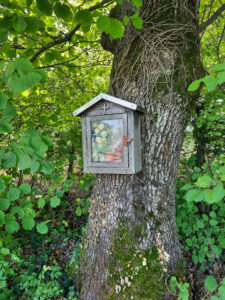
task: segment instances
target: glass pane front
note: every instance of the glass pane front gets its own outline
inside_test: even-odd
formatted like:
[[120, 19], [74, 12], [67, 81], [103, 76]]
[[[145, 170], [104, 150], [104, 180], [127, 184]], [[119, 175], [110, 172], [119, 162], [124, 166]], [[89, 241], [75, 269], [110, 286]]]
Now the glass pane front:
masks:
[[92, 162], [106, 162], [110, 163], [117, 162], [123, 162], [123, 119], [115, 119], [113, 120], [103, 120], [95, 121], [91, 122], [92, 148]]

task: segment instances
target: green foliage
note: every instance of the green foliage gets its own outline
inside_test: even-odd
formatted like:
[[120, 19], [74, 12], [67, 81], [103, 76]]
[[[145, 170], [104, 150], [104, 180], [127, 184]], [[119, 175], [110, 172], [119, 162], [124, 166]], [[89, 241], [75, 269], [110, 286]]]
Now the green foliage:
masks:
[[178, 300], [188, 300], [189, 298], [189, 292], [188, 287], [189, 289], [189, 284], [187, 283], [179, 283], [176, 278], [177, 277], [172, 276], [170, 281], [170, 285], [169, 286], [172, 292], [178, 296]]
[[180, 239], [182, 242], [184, 251], [191, 251], [193, 262], [196, 264], [201, 263], [202, 267], [210, 262], [212, 262], [219, 258], [222, 258], [222, 253], [225, 246], [225, 241], [224, 220], [223, 216], [225, 212], [224, 198], [225, 194], [224, 184], [224, 174], [225, 170], [224, 165], [224, 159], [222, 156], [220, 160], [216, 161], [211, 165], [205, 164], [201, 169], [195, 167], [188, 177], [185, 181], [178, 180], [177, 203], [177, 223]]
[[[223, 278], [221, 282], [218, 284], [214, 276], [210, 275], [205, 279], [204, 284], [207, 291], [209, 291], [209, 293], [207, 293], [211, 295], [211, 296], [212, 297], [205, 299], [208, 300], [224, 300], [225, 298], [225, 278]], [[215, 294], [216, 292], [216, 295], [212, 295], [213, 294]], [[216, 296], [217, 295], [219, 296]]]

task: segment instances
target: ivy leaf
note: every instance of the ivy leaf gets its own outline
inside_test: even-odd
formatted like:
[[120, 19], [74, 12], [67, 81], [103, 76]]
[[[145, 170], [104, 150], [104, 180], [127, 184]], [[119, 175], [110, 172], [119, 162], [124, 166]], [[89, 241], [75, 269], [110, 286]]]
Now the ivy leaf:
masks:
[[220, 186], [217, 186], [213, 188], [212, 193], [213, 202], [216, 203], [220, 202], [224, 197], [225, 195], [225, 190], [224, 188]]
[[8, 215], [5, 215], [5, 228], [7, 232], [11, 234], [18, 231], [19, 229], [19, 225], [16, 221], [15, 216], [10, 214], [6, 214]]
[[136, 6], [138, 8], [142, 6], [142, 0], [131, 0], [135, 7]]
[[29, 156], [25, 154], [21, 154], [20, 156], [19, 154], [17, 165], [18, 169], [23, 170], [28, 169], [26, 168], [30, 168], [31, 164], [31, 161]]
[[24, 17], [22, 16], [15, 16], [15, 18], [14, 18], [12, 23], [13, 27], [16, 31], [21, 33], [24, 32], [27, 26], [27, 24]]
[[3, 210], [3, 211], [8, 209], [10, 205], [10, 204], [9, 200], [4, 198], [0, 198], [0, 209]]
[[31, 187], [27, 184], [22, 184], [22, 186], [21, 184], [19, 188], [21, 192], [21, 193], [26, 194], [26, 195], [30, 193], [31, 189]]
[[10, 168], [15, 166], [16, 164], [16, 155], [12, 152], [10, 151], [6, 153], [2, 161], [2, 166], [5, 168]]
[[188, 91], [194, 91], [198, 89], [200, 85], [201, 81], [202, 80], [196, 80], [190, 84], [188, 88]]
[[33, 218], [30, 216], [25, 216], [22, 220], [22, 225], [25, 230], [30, 230], [35, 226], [35, 222]]
[[41, 10], [39, 11], [41, 11], [48, 16], [51, 16], [52, 14], [52, 7], [48, 0], [36, 0], [37, 7]]
[[83, 32], [88, 32], [90, 29], [91, 24], [92, 20], [92, 15], [90, 11], [86, 9], [82, 10], [81, 10], [76, 14], [75, 18], [76, 22], [78, 22], [81, 26]]
[[198, 178], [197, 182], [195, 183], [197, 186], [205, 188], [211, 185], [212, 181], [212, 178], [209, 176], [205, 175], [203, 176]]
[[0, 94], [0, 109], [1, 109], [5, 108], [8, 100], [5, 94], [1, 93]]
[[44, 223], [40, 223], [38, 224], [37, 224], [36, 228], [39, 233], [42, 234], [46, 234], [48, 231], [48, 226]]
[[59, 18], [61, 18], [65, 21], [70, 21], [72, 18], [72, 13], [69, 6], [61, 3], [62, 2], [57, 2], [55, 6], [54, 7], [54, 11], [55, 15]]
[[139, 12], [137, 12], [132, 16], [131, 17], [133, 24], [133, 26], [138, 29], [141, 29], [143, 25], [143, 23], [141, 17], [140, 19]]
[[8, 121], [4, 119], [0, 119], [0, 133], [10, 133], [12, 130], [12, 126]]
[[20, 195], [20, 190], [17, 188], [12, 188], [8, 191], [7, 196], [10, 200], [14, 201], [18, 199]]
[[211, 292], [215, 290], [217, 286], [217, 283], [215, 279], [212, 275], [211, 275], [207, 277], [205, 281], [205, 286], [207, 290]]
[[59, 206], [61, 201], [60, 198], [59, 198], [56, 196], [55, 196], [50, 199], [50, 203], [51, 207], [55, 208], [55, 207]]

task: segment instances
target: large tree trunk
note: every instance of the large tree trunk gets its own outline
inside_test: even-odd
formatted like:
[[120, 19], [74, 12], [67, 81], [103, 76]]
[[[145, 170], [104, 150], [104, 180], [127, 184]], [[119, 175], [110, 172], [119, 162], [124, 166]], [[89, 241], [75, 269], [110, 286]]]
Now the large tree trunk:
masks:
[[[103, 44], [105, 48], [114, 52], [114, 57], [109, 94], [134, 102], [147, 110], [142, 119], [142, 151], [143, 167], [142, 171], [136, 175], [99, 175], [96, 180], [89, 220], [83, 245], [80, 272], [82, 290], [81, 299], [89, 300], [112, 299], [163, 299], [163, 274], [169, 269], [174, 269], [181, 256], [177, 235], [175, 219], [175, 202], [176, 180], [181, 148], [184, 138], [184, 132], [191, 113], [193, 102], [193, 95], [187, 92], [187, 88], [191, 81], [195, 79], [199, 72], [196, 68], [199, 64], [199, 49], [196, 24], [198, 7], [196, 1], [144, 0], [141, 10], [141, 16], [144, 22], [141, 30], [135, 29], [130, 23], [122, 39], [112, 43], [104, 38]], [[131, 16], [134, 12], [134, 7], [126, 2], [116, 10], [118, 16], [121, 21], [124, 15]]]

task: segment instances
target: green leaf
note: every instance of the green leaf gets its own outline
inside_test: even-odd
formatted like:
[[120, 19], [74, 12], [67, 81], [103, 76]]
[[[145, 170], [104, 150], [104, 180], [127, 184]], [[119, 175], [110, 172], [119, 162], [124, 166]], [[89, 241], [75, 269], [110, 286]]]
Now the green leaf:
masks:
[[8, 85], [10, 91], [21, 92], [22, 92], [32, 87], [36, 84], [41, 80], [41, 75], [36, 72], [31, 72], [21, 77], [15, 76], [14, 76], [12, 80], [10, 80]]
[[34, 0], [26, 0], [26, 6], [29, 8], [31, 5], [33, 1]]
[[45, 53], [45, 61], [48, 63], [54, 62], [53, 61], [55, 58], [53, 52], [48, 51], [48, 52]]
[[218, 289], [219, 294], [222, 300], [225, 300], [225, 286], [223, 285], [221, 285]]
[[131, 17], [133, 24], [133, 26], [138, 29], [141, 29], [143, 25], [143, 23], [141, 17], [140, 19], [139, 12], [137, 12], [132, 16]]
[[31, 189], [31, 187], [27, 184], [22, 184], [22, 186], [21, 184], [19, 188], [21, 192], [21, 193], [26, 194], [26, 195], [30, 193]]
[[207, 203], [212, 204], [213, 202], [212, 190], [207, 190], [203, 191], [203, 196], [204, 198]]
[[38, 204], [38, 208], [42, 208], [41, 209], [45, 206], [45, 200], [46, 199], [42, 198], [40, 200], [39, 198]]
[[3, 181], [0, 181], [0, 192], [2, 192], [6, 190], [6, 187]]
[[128, 22], [129, 24], [129, 20], [130, 20], [128, 16], [124, 16], [123, 21], [124, 26], [127, 26]]
[[215, 290], [217, 286], [217, 283], [214, 277], [214, 276], [211, 275], [209, 276], [205, 279], [205, 288], [209, 291], [211, 292]]
[[0, 119], [0, 133], [10, 133], [12, 130], [12, 126], [8, 121], [4, 119]]
[[200, 85], [201, 81], [202, 80], [196, 80], [190, 84], [188, 88], [188, 91], [194, 91], [198, 89]]
[[200, 190], [198, 190], [192, 189], [194, 190], [190, 190], [186, 193], [185, 197], [188, 203], [189, 202], [194, 201], [196, 199], [200, 192], [198, 191]]
[[5, 228], [7, 232], [11, 234], [18, 231], [19, 229], [19, 224], [17, 223], [14, 215], [8, 214], [9, 215], [5, 215]]
[[6, 107], [8, 99], [7, 98], [5, 94], [1, 93], [0, 94], [0, 109], [2, 109]]
[[120, 38], [123, 36], [124, 30], [122, 22], [116, 19], [110, 18], [107, 16], [100, 16], [97, 21], [97, 25], [100, 31], [110, 35], [111, 39]]
[[8, 33], [6, 31], [0, 30], [0, 42], [3, 43], [7, 41], [8, 39]]
[[135, 7], [136, 6], [138, 8], [142, 6], [142, 0], [131, 0]]
[[24, 170], [31, 167], [31, 161], [29, 156], [25, 154], [21, 154], [20, 156], [19, 154], [17, 165], [18, 169], [23, 170]]
[[22, 220], [22, 225], [25, 230], [30, 230], [35, 226], [35, 222], [33, 218], [30, 216], [25, 216]]
[[213, 202], [216, 203], [220, 202], [223, 199], [225, 195], [225, 190], [224, 188], [220, 186], [215, 186], [217, 187], [213, 188], [212, 193]]
[[36, 228], [39, 233], [42, 234], [46, 234], [48, 231], [48, 226], [44, 223], [40, 223], [38, 224], [37, 224]]
[[209, 221], [210, 225], [212, 226], [216, 226], [218, 223], [218, 221], [213, 219]]
[[225, 70], [225, 63], [221, 63], [223, 64], [218, 64], [212, 67], [212, 70], [218, 71], [222, 71]]
[[203, 176], [198, 178], [197, 182], [195, 183], [197, 186], [205, 188], [211, 185], [212, 181], [212, 178], [209, 176], [205, 175]]
[[57, 2], [55, 6], [54, 7], [54, 11], [55, 15], [59, 18], [61, 18], [65, 21], [70, 21], [72, 18], [72, 13], [69, 6], [61, 3], [62, 2]]
[[51, 174], [54, 168], [52, 165], [44, 161], [42, 163], [42, 172], [45, 174]]
[[221, 300], [216, 296], [211, 296], [209, 300]]
[[201, 81], [205, 83], [207, 87], [209, 92], [213, 91], [216, 87], [218, 84], [217, 80], [211, 75], [208, 75], [201, 79]]
[[82, 211], [80, 207], [81, 206], [78, 206], [75, 212], [77, 216], [81, 216], [82, 215]]
[[4, 223], [5, 225], [5, 216], [4, 212], [0, 211], [0, 228]]
[[52, 7], [48, 0], [36, 0], [37, 7], [45, 14], [49, 16], [53, 15], [52, 14]]
[[16, 31], [22, 33], [20, 32], [24, 32], [27, 26], [27, 24], [24, 17], [22, 16], [15, 16], [15, 17], [12, 23], [13, 27]]
[[219, 84], [221, 84], [225, 82], [225, 71], [223, 72], [221, 72], [217, 74], [217, 79]]
[[26, 74], [31, 72], [33, 71], [33, 67], [31, 62], [26, 58], [19, 58], [15, 60], [15, 65], [17, 69], [18, 74], [21, 76], [26, 75]]
[[7, 152], [3, 158], [2, 162], [2, 166], [5, 168], [10, 168], [15, 166], [16, 164], [16, 156], [13, 152], [9, 151], [10, 152]]
[[15, 215], [16, 213], [21, 220], [24, 216], [24, 212], [23, 209], [19, 206], [14, 206], [11, 211], [11, 214]]
[[5, 255], [9, 255], [10, 254], [10, 250], [7, 248], [1, 248], [1, 254]]
[[31, 168], [31, 173], [34, 173], [32, 174], [36, 173], [39, 168], [40, 164], [36, 161], [33, 161], [31, 164], [30, 170]]
[[5, 119], [10, 119], [14, 118], [17, 114], [17, 110], [16, 109], [12, 104], [8, 103], [7, 103], [6, 107], [3, 109], [2, 113], [2, 117]]
[[92, 20], [92, 15], [90, 11], [86, 9], [82, 10], [81, 10], [76, 14], [75, 18], [76, 22], [78, 22], [81, 26], [83, 32], [88, 32], [90, 29], [91, 24]]
[[39, 149], [42, 142], [40, 136], [34, 136], [32, 137], [31, 137], [30, 141], [30, 145], [36, 150], [38, 150]]
[[52, 142], [51, 138], [48, 136], [42, 136], [42, 139], [44, 142], [48, 147], [52, 146], [53, 143]]
[[112, 18], [111, 20], [110, 35], [113, 39], [120, 38], [123, 36], [124, 32], [123, 24], [119, 20]]
[[9, 200], [4, 198], [0, 198], [0, 209], [3, 210], [3, 211], [8, 209], [10, 205], [10, 204]]
[[59, 206], [61, 201], [60, 198], [59, 198], [56, 196], [55, 196], [50, 199], [50, 203], [51, 207], [55, 208], [55, 207]]
[[13, 201], [17, 200], [19, 198], [20, 194], [20, 190], [17, 188], [12, 188], [8, 191], [7, 196], [7, 198]]
[[0, 149], [0, 166], [1, 166], [3, 158], [5, 154], [5, 149]]
[[40, 23], [37, 18], [33, 17], [26, 17], [25, 20], [27, 24], [27, 27], [25, 31], [27, 33], [35, 33], [39, 30], [40, 24]]
[[45, 83], [47, 80], [47, 73], [42, 70], [38, 70], [34, 69], [36, 70], [32, 71], [40, 75], [41, 77], [40, 82]]

